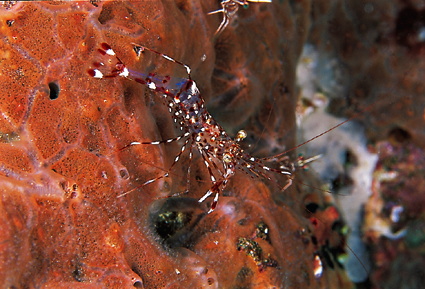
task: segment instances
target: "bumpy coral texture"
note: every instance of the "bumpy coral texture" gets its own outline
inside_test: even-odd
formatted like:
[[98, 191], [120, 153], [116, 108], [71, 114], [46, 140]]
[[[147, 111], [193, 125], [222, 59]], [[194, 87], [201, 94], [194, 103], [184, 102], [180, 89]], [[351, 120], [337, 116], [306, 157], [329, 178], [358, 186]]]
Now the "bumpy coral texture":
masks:
[[[190, 190], [186, 196], [174, 195], [185, 189], [187, 176], [187, 157], [163, 180], [141, 187], [142, 182], [166, 172], [179, 149], [179, 144], [134, 146], [120, 150], [133, 141], [148, 141], [176, 136], [171, 117], [157, 96], [147, 91], [142, 85], [123, 79], [93, 79], [87, 72], [96, 56], [99, 43], [108, 42], [128, 66], [141, 71], [147, 68], [172, 76], [181, 72], [181, 67], [161, 59], [148, 56], [140, 62], [133, 50], [133, 41], [170, 55], [192, 67], [193, 75], [212, 111], [231, 133], [243, 127], [261, 140], [288, 135], [293, 130], [295, 104], [294, 69], [307, 32], [310, 1], [275, 1], [271, 4], [252, 3], [247, 9], [240, 9], [238, 16], [217, 39], [214, 34], [222, 16], [206, 14], [219, 8], [218, 1], [179, 1], [93, 2], [10, 2], [1, 7], [0, 28], [0, 119], [0, 282], [4, 288], [343, 288], [346, 284], [336, 258], [325, 247], [337, 248], [342, 245], [339, 234], [330, 229], [339, 216], [332, 210], [329, 218], [319, 191], [301, 192], [297, 183], [282, 193], [278, 185], [241, 173], [234, 177], [220, 199], [217, 209], [210, 215], [206, 214], [210, 201], [200, 204], [196, 201], [209, 189], [209, 177], [200, 158], [195, 156], [191, 166]], [[313, 202], [319, 206], [315, 211], [323, 215], [319, 222], [303, 209], [304, 202]], [[272, 176], [281, 187], [287, 180]], [[258, 146], [262, 151], [266, 145], [262, 140]], [[323, 266], [324, 274], [314, 275]], [[269, 128], [262, 135], [260, 127]]]

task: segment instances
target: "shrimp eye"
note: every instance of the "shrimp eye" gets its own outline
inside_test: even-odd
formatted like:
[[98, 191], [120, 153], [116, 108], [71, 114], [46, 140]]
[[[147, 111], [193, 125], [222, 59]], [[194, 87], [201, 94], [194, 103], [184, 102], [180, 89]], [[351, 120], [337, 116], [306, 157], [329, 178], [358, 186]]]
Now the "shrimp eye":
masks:
[[233, 159], [231, 155], [227, 153], [223, 155], [223, 161], [227, 163], [229, 163], [233, 161]]

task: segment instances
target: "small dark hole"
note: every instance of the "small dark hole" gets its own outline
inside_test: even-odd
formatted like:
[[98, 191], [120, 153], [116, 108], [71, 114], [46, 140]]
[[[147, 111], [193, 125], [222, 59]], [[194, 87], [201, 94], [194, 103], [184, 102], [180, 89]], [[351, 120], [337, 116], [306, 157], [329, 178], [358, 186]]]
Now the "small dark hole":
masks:
[[388, 134], [389, 139], [395, 141], [399, 143], [402, 143], [410, 140], [411, 138], [411, 136], [409, 132], [404, 129], [400, 127], [396, 127], [391, 130], [390, 131]]
[[208, 278], [207, 281], [208, 285], [210, 285], [214, 284], [214, 281], [216, 281], [212, 278]]
[[[134, 264], [131, 268], [131, 270], [139, 276], [142, 276], [142, 272], [137, 264]], [[137, 281], [133, 284], [139, 283], [137, 284], [141, 283], [143, 286], [143, 282], [139, 280], [140, 281]]]
[[52, 100], [54, 100], [58, 98], [60, 90], [59, 85], [54, 82], [50, 82], [48, 85], [50, 90], [49, 98]]
[[191, 219], [191, 215], [183, 212], [173, 211], [168, 211], [162, 213], [158, 215], [154, 221], [154, 225], [157, 233], [162, 239], [167, 240], [189, 223]]
[[423, 45], [423, 40], [419, 37], [420, 29], [424, 26], [425, 22], [425, 14], [424, 10], [417, 10], [412, 7], [406, 7], [399, 12], [397, 16], [396, 22], [395, 33], [396, 40], [398, 44], [413, 49], [417, 48]]
[[332, 180], [331, 184], [333, 190], [337, 191], [342, 189], [353, 185], [354, 183], [354, 182], [347, 174], [341, 173], [339, 174], [338, 174], [336, 178]]
[[119, 172], [120, 175], [122, 179], [127, 179], [129, 178], [129, 174], [127, 170], [125, 169], [121, 169]]
[[15, 20], [11, 19], [13, 20], [6, 20], [6, 23], [8, 27], [10, 27], [14, 24]]
[[83, 282], [84, 281], [83, 276], [83, 270], [79, 265], [77, 266], [76, 267], [72, 273], [72, 275], [76, 281], [81, 282]]
[[187, 13], [189, 8], [188, 5], [187, 1], [185, 0], [181, 0], [176, 2], [178, 3], [176, 4], [178, 9], [185, 14]]
[[248, 220], [246, 218], [242, 218], [244, 219], [240, 219], [238, 222], [237, 220], [237, 224], [242, 226], [246, 225]]
[[338, 220], [334, 222], [331, 227], [332, 230], [337, 232], [341, 232], [343, 230], [344, 224], [340, 221]]
[[143, 283], [141, 281], [137, 281], [135, 282], [134, 282], [133, 286], [136, 288], [144, 288]]
[[318, 210], [319, 206], [317, 203], [310, 203], [306, 205], [306, 207], [307, 211], [311, 213], [315, 213]]
[[354, 166], [358, 165], [358, 163], [357, 156], [350, 150], [346, 150], [345, 153], [345, 163], [346, 165], [350, 165]]
[[289, 87], [286, 85], [282, 83], [279, 85], [279, 88], [280, 94], [285, 94], [289, 93]]

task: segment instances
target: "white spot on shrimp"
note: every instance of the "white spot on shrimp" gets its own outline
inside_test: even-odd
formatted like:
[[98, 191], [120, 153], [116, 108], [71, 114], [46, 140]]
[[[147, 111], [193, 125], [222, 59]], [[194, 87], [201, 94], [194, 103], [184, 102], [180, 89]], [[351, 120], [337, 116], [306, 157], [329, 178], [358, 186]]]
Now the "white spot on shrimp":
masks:
[[164, 54], [161, 55], [166, 59], [170, 61], [174, 62], [176, 61], [172, 58]]
[[152, 179], [147, 181], [142, 185], [146, 185], [154, 182], [156, 179]]
[[104, 52], [107, 52], [105, 53], [111, 56], [114, 56], [115, 54], [115, 53], [112, 49], [108, 49]]
[[99, 69], [95, 69], [93, 70], [94, 72], [94, 76], [92, 77], [96, 78], [100, 78], [99, 79], [103, 78], [103, 73], [98, 70]]
[[128, 77], [129, 76], [129, 72], [127, 68], [125, 66], [124, 68], [120, 74], [118, 75], [124, 77]]
[[204, 200], [210, 196], [213, 192], [210, 190], [208, 190], [206, 194], [205, 192], [205, 195], [198, 200], [199, 203], [203, 202]]
[[157, 89], [156, 88], [156, 86], [154, 82], [150, 82], [149, 84], [148, 82], [148, 88], [152, 89], [153, 90]]
[[317, 255], [315, 255], [314, 262], [314, 275], [316, 278], [320, 278], [322, 276], [323, 272], [323, 267], [322, 262], [319, 256]]

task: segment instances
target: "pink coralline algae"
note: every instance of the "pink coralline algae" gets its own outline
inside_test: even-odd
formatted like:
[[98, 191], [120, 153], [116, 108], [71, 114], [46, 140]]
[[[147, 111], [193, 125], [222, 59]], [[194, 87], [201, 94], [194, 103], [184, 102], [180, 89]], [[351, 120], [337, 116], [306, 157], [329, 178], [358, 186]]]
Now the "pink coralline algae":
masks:
[[[295, 62], [307, 33], [310, 1], [297, 1], [290, 6], [287, 1], [254, 4], [238, 12], [238, 16], [215, 40], [213, 35], [221, 21], [220, 16], [206, 14], [219, 8], [217, 1], [136, 1], [132, 2], [92, 1], [17, 2], [11, 1], [0, 6], [0, 193], [0, 284], [5, 288], [350, 288], [334, 251], [343, 253], [343, 235], [332, 226], [341, 219], [317, 190], [307, 191], [297, 182], [283, 193], [275, 183], [241, 173], [236, 174], [222, 195], [218, 206], [212, 214], [206, 214], [209, 204], [196, 202], [210, 186], [209, 179], [201, 158], [196, 156], [191, 165], [190, 189], [187, 195], [178, 195], [186, 185], [187, 162], [170, 172], [170, 177], [140, 188], [143, 182], [166, 171], [179, 149], [179, 144], [134, 146], [120, 150], [131, 142], [164, 139], [175, 136], [172, 120], [159, 98], [136, 83], [119, 79], [94, 79], [87, 73], [99, 43], [108, 42], [128, 66], [141, 71], [146, 67], [152, 67], [160, 74], [176, 75], [179, 68], [167, 62], [147, 59], [140, 62], [134, 53], [132, 43], [142, 43], [190, 65], [197, 83], [212, 111], [231, 133], [242, 126], [265, 140], [272, 134], [288, 135], [288, 144], [293, 145], [289, 132], [293, 131], [296, 93], [294, 81]], [[301, 171], [295, 178], [311, 178]], [[258, 127], [268, 127], [264, 134], [258, 133]], [[286, 108], [268, 113], [273, 106]], [[308, 204], [315, 209], [308, 212], [303, 207]], [[279, 185], [286, 180], [273, 177]], [[131, 190], [126, 196], [117, 197]]]

